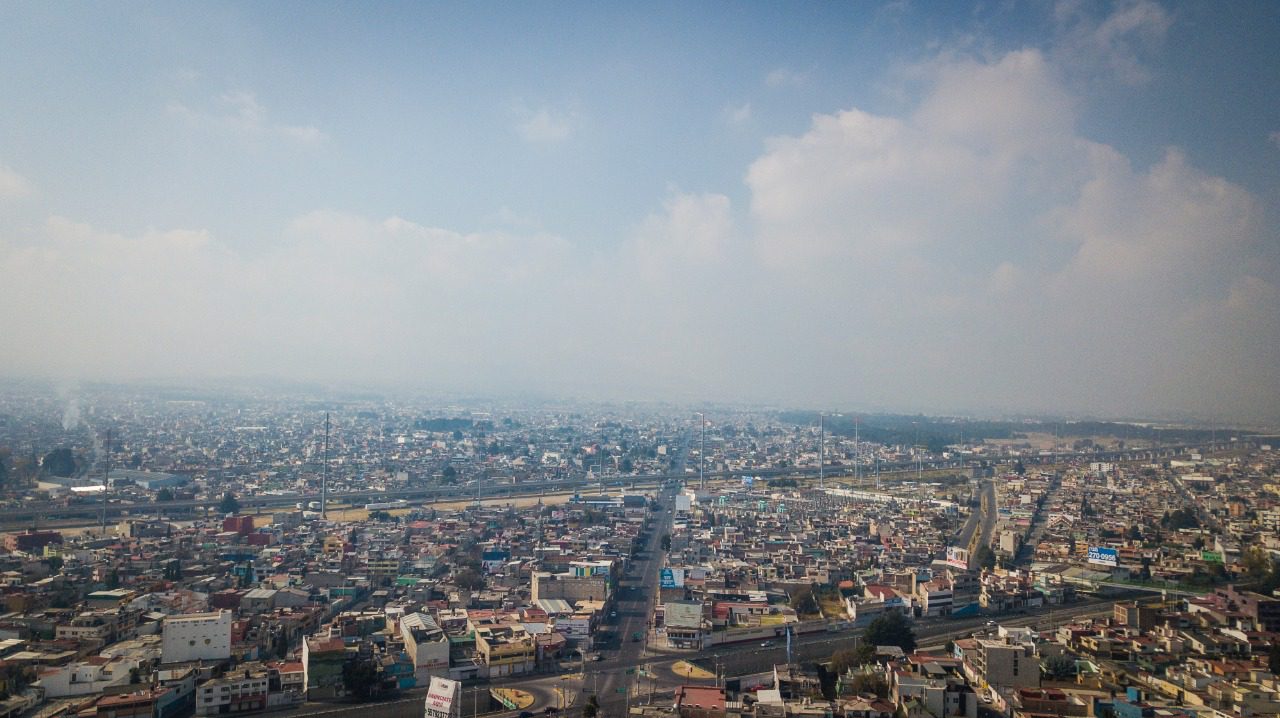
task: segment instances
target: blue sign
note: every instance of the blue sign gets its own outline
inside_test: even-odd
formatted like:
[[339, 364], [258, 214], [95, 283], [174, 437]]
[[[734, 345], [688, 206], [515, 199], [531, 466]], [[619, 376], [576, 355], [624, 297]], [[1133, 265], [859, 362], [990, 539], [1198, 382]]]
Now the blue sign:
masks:
[[1114, 549], [1102, 547], [1090, 547], [1088, 550], [1088, 555], [1087, 559], [1089, 563], [1114, 567], [1118, 565], [1118, 551]]
[[660, 588], [676, 588], [676, 585], [672, 569], [668, 568], [662, 568], [660, 574]]

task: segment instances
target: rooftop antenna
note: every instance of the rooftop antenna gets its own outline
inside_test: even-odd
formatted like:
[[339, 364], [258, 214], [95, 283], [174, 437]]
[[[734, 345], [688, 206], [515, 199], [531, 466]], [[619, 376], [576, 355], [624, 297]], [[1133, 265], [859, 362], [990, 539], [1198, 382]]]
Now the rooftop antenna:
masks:
[[326, 411], [325, 420], [325, 429], [324, 450], [322, 478], [320, 511], [322, 520], [327, 520], [327, 483], [329, 468], [329, 448], [330, 426], [330, 414]]

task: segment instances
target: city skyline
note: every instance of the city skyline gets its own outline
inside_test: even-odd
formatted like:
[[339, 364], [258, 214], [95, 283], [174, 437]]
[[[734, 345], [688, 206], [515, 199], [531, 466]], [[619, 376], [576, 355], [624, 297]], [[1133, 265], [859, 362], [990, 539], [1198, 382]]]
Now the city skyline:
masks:
[[1280, 70], [1269, 60], [1280, 18], [1274, 6], [1123, 2], [1098, 6], [1066, 3], [981, 6], [858, 5], [593, 7], [524, 5], [506, 8], [317, 5], [63, 8], [16, 3], [0, 10], [0, 299], [6, 348], [0, 374], [68, 382], [268, 376], [335, 386], [407, 387], [442, 392], [874, 408], [911, 412], [1033, 413], [1274, 421], [1280, 393], [1277, 212], [1280, 207]]

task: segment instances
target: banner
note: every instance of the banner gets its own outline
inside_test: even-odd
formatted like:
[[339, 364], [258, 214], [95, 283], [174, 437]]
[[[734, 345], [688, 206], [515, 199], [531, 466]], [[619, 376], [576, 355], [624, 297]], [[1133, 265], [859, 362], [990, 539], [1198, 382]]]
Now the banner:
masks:
[[1102, 547], [1089, 547], [1087, 557], [1088, 563], [1114, 567], [1118, 565], [1118, 551], [1114, 549]]
[[954, 546], [951, 546], [946, 548], [946, 558], [945, 563], [949, 566], [960, 569], [968, 569], [969, 557], [969, 553], [966, 549]]
[[1201, 560], [1207, 563], [1223, 563], [1223, 557], [1221, 553], [1212, 551], [1206, 551], [1201, 551]]
[[439, 677], [432, 677], [425, 703], [425, 718], [453, 718], [453, 705], [459, 689], [459, 682]]

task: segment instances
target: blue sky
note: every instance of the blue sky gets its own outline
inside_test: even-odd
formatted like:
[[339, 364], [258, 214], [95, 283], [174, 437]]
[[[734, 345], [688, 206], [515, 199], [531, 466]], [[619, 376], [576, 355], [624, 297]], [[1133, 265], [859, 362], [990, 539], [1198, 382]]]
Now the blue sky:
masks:
[[1273, 418], [1280, 391], [1276, 216], [1280, 206], [1280, 11], [1274, 3], [1181, 4], [1142, 2], [699, 4], [414, 4], [6, 5], [0, 9], [0, 273], [8, 374], [80, 379], [276, 375], [343, 383], [611, 398], [766, 401], [795, 405], [947, 411], [1048, 411]]

